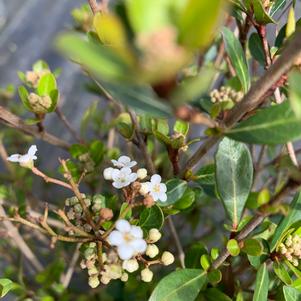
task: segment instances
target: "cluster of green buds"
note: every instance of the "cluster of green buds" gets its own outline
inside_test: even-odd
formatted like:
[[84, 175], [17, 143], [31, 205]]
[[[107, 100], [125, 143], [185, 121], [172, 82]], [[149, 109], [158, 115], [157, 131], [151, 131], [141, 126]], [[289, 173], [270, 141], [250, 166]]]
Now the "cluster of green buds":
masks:
[[25, 107], [30, 111], [40, 116], [54, 111], [56, 107], [59, 96], [59, 93], [57, 87], [56, 77], [59, 71], [57, 70], [52, 73], [47, 63], [40, 60], [33, 65], [32, 69], [24, 73], [20, 71], [18, 74], [21, 80], [26, 86], [20, 86], [18, 90], [21, 99]]
[[91, 155], [87, 152], [88, 153], [81, 154], [78, 158], [79, 161], [83, 164], [84, 170], [88, 173], [90, 173], [94, 171], [95, 169], [95, 163], [91, 157]]
[[299, 261], [301, 258], [301, 238], [298, 234], [294, 234], [292, 235], [288, 235], [284, 242], [280, 244], [278, 249], [281, 254], [290, 262], [295, 266], [299, 266]]
[[76, 29], [81, 30], [79, 31], [87, 32], [91, 31], [92, 27], [93, 19], [93, 15], [90, 8], [88, 4], [84, 4], [78, 8], [76, 8], [71, 11], [71, 15], [74, 21]]
[[[111, 209], [105, 207], [105, 201], [104, 196], [99, 194], [92, 196], [94, 197], [89, 197], [82, 193], [82, 197], [88, 210], [92, 213], [93, 221], [97, 224], [101, 222], [108, 221], [113, 217], [113, 213]], [[92, 228], [90, 224], [88, 223], [84, 214], [83, 209], [77, 197], [74, 196], [65, 200], [65, 208], [66, 214], [69, 220], [73, 222], [76, 227], [86, 232], [91, 232]], [[70, 229], [68, 234], [72, 235], [74, 230]]]
[[210, 93], [211, 101], [214, 103], [228, 102], [232, 102], [236, 103], [240, 102], [243, 97], [243, 93], [240, 91], [236, 91], [230, 87], [223, 86], [219, 89], [215, 89]]

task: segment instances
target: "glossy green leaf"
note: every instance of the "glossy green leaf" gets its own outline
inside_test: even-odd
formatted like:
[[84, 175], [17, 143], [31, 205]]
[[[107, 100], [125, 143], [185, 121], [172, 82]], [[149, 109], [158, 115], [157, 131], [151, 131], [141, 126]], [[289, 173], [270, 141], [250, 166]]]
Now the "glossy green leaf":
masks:
[[216, 184], [215, 173], [215, 164], [208, 164], [210, 165], [206, 165], [200, 168], [194, 177], [194, 181], [198, 183], [201, 186], [205, 193], [211, 196], [215, 196], [215, 188]]
[[200, 259], [203, 254], [207, 254], [207, 250], [204, 244], [203, 244], [199, 242], [198, 243], [194, 243], [185, 253], [185, 264], [186, 268], [201, 268]]
[[261, 40], [258, 34], [254, 32], [251, 35], [249, 38], [248, 44], [250, 52], [254, 59], [258, 61], [262, 66], [265, 66], [265, 56]]
[[8, 293], [15, 288], [16, 288], [17, 285], [12, 281], [9, 279], [5, 278], [1, 278], [0, 281], [0, 298], [2, 298], [8, 294], [6, 293]]
[[295, 196], [290, 206], [291, 209], [288, 215], [282, 219], [277, 228], [273, 236], [270, 246], [271, 251], [273, 251], [282, 240], [285, 233], [294, 223], [301, 220], [301, 196], [300, 192], [295, 195]]
[[187, 188], [187, 182], [183, 180], [177, 179], [172, 179], [166, 182], [167, 190], [167, 198], [166, 202], [164, 202], [158, 201], [157, 204], [162, 207], [171, 205], [177, 202], [183, 195]]
[[259, 240], [253, 239], [246, 239], [243, 244], [242, 251], [243, 251], [249, 255], [254, 256], [258, 256], [262, 254], [263, 250], [263, 246]]
[[177, 209], [182, 210], [189, 208], [194, 202], [196, 197], [195, 194], [195, 192], [189, 187], [188, 187], [181, 198], [173, 205], [173, 208]]
[[204, 292], [204, 296], [206, 301], [231, 301], [232, 299], [224, 293], [218, 289], [216, 288], [209, 288]]
[[220, 270], [213, 270], [209, 272], [207, 276], [208, 277], [208, 281], [213, 285], [215, 285], [219, 283], [222, 279], [222, 274]]
[[152, 293], [148, 301], [194, 301], [195, 299], [206, 282], [206, 272], [200, 269], [180, 269], [168, 275], [161, 280]]
[[91, 42], [86, 40], [80, 35], [72, 33], [66, 33], [60, 35], [56, 40], [56, 46], [61, 52], [69, 57], [73, 60], [83, 65], [91, 72], [96, 76], [102, 78], [114, 80], [124, 80], [128, 81], [131, 77], [131, 73], [129, 68], [125, 62], [115, 53], [109, 48], [105, 46]]
[[240, 81], [244, 92], [248, 92], [250, 85], [250, 77], [249, 73], [248, 66], [244, 52], [240, 43], [238, 39], [237, 39], [232, 31], [225, 27], [223, 27], [222, 32], [223, 37], [225, 45], [225, 49], [228, 55], [238, 77]]
[[292, 109], [299, 120], [301, 119], [301, 74], [299, 71], [295, 70], [289, 74], [289, 99]]
[[285, 300], [286, 301], [301, 301], [301, 292], [299, 291], [295, 288], [287, 286], [284, 286], [283, 288], [283, 292]]
[[231, 239], [227, 242], [227, 246], [226, 247], [228, 251], [231, 255], [232, 256], [238, 256], [240, 252], [240, 248], [238, 243], [235, 239]]
[[23, 104], [26, 108], [26, 109], [30, 111], [32, 110], [28, 99], [29, 94], [27, 90], [24, 86], [20, 86], [18, 89], [19, 96]]
[[110, 83], [102, 81], [98, 83], [102, 90], [109, 94], [112, 98], [134, 109], [139, 113], [145, 113], [151, 116], [160, 117], [167, 117], [171, 116], [171, 108], [166, 104], [164, 104], [162, 100], [158, 99], [150, 87], [146, 85], [133, 85], [115, 84], [111, 82]]
[[275, 14], [279, 11], [285, 7], [287, 0], [274, 0], [272, 4], [269, 11], [269, 15], [272, 17], [274, 17]]
[[143, 209], [143, 210], [140, 215], [139, 224], [139, 226], [143, 229], [147, 231], [153, 228], [159, 229], [163, 226], [164, 220], [164, 216], [162, 211], [161, 208], [156, 205], [152, 206], [153, 207]]
[[301, 123], [292, 111], [288, 102], [284, 102], [283, 104], [273, 106], [260, 110], [255, 115], [240, 123], [235, 127], [227, 131], [226, 135], [231, 138], [240, 141], [252, 144], [267, 144], [272, 145], [285, 143], [289, 141], [293, 141], [301, 137]]
[[41, 77], [38, 83], [37, 92], [40, 96], [50, 95], [51, 92], [57, 89], [56, 79], [55, 78], [53, 74], [49, 73], [47, 73]]
[[220, 143], [215, 157], [216, 161], [216, 180], [218, 193], [232, 222], [233, 228], [236, 228], [238, 225], [252, 185], [253, 179], [253, 168], [252, 159], [248, 147], [244, 144], [232, 140], [225, 137]]
[[267, 263], [263, 263], [257, 273], [256, 278], [255, 286], [255, 290], [253, 298], [253, 301], [264, 301], [268, 300], [269, 279], [269, 277], [268, 270], [266, 264]]
[[292, 280], [289, 274], [285, 268], [285, 266], [280, 262], [274, 262], [273, 265], [273, 269], [278, 278], [283, 282], [288, 285], [290, 285], [292, 282]]
[[211, 40], [224, 4], [224, 0], [206, 1], [192, 0], [188, 0], [186, 5], [183, 9], [183, 12], [180, 18], [179, 25], [179, 39], [181, 43], [189, 47], [194, 48], [201, 48], [207, 45]]
[[246, 5], [248, 9], [254, 11], [255, 21], [256, 19], [257, 23], [265, 25], [271, 23], [276, 23], [273, 19], [266, 11], [263, 5], [262, 0], [245, 0]]
[[174, 125], [173, 129], [175, 133], [181, 134], [185, 136], [188, 134], [189, 128], [189, 123], [181, 120], [177, 120]]
[[200, 261], [202, 268], [206, 271], [210, 268], [211, 262], [210, 256], [206, 254], [203, 254], [201, 257]]

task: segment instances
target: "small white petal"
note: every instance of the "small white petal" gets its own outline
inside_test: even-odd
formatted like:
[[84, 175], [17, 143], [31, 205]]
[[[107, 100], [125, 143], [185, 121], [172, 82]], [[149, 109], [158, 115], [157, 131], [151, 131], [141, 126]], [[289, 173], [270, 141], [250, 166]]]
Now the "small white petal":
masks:
[[118, 246], [124, 243], [124, 241], [122, 233], [118, 231], [115, 230], [111, 232], [108, 237], [107, 240], [110, 244], [114, 246]]
[[118, 166], [119, 164], [117, 160], [112, 159], [111, 162], [112, 162], [114, 166]]
[[161, 181], [161, 176], [157, 174], [156, 174], [152, 176], [151, 179], [151, 183], [154, 184], [159, 184]]
[[124, 167], [120, 170], [120, 174], [121, 173], [124, 175], [129, 176], [132, 172], [130, 168], [128, 167]]
[[118, 159], [118, 163], [123, 164], [125, 166], [132, 161], [131, 160], [128, 156], [122, 156]]
[[133, 226], [135, 225], [131, 226], [130, 234], [134, 237], [137, 238], [143, 238], [143, 233], [142, 229], [138, 226]]
[[165, 193], [161, 193], [159, 197], [159, 200], [162, 202], [166, 202], [167, 198], [167, 194]]
[[111, 167], [107, 168], [105, 168], [103, 172], [104, 179], [107, 180], [112, 180], [112, 173], [114, 169]]
[[163, 183], [161, 183], [160, 186], [160, 192], [164, 192], [164, 194], [167, 190], [167, 188], [165, 184]]
[[130, 168], [136, 165], [138, 163], [135, 161], [131, 161], [131, 162], [126, 165], [126, 166]]
[[116, 169], [113, 169], [111, 175], [113, 180], [115, 181], [119, 179], [120, 174], [120, 170]]
[[116, 181], [111, 184], [115, 187], [115, 188], [120, 189], [126, 186], [123, 185], [125, 184], [118, 181]]
[[129, 245], [125, 244], [118, 246], [117, 251], [120, 258], [120, 259], [124, 260], [128, 260], [132, 258], [134, 254], [135, 250]]
[[135, 181], [136, 181], [137, 177], [138, 177], [136, 173], [131, 173], [128, 178], [129, 182], [131, 183]]
[[130, 224], [127, 220], [121, 219], [116, 222], [116, 229], [123, 233], [128, 232], [130, 232], [131, 229], [131, 225]]
[[36, 154], [37, 150], [37, 146], [36, 145], [32, 145], [29, 149], [27, 154], [31, 156], [34, 156]]
[[143, 253], [145, 252], [147, 247], [147, 243], [142, 239], [134, 239], [136, 240], [132, 240], [129, 244], [134, 250], [137, 253]]
[[157, 192], [151, 191], [150, 194], [154, 200], [154, 201], [158, 201], [160, 198], [161, 194]]
[[20, 163], [26, 163], [31, 161], [32, 159], [30, 155], [26, 154], [27, 155], [22, 155], [19, 160]]
[[9, 161], [12, 162], [19, 162], [19, 161], [22, 156], [23, 155], [18, 154], [14, 154], [10, 156], [6, 159]]

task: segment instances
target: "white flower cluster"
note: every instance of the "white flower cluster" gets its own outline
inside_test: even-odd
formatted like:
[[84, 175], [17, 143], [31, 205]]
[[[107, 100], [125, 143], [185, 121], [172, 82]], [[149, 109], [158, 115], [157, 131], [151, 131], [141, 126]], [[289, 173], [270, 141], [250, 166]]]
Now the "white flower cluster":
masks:
[[289, 235], [284, 242], [280, 244], [278, 249], [283, 256], [295, 266], [299, 266], [299, 261], [301, 258], [301, 237], [295, 234], [296, 235]]
[[[143, 168], [138, 169], [135, 173], [132, 169], [137, 163], [136, 161], [132, 161], [129, 157], [125, 156], [121, 156], [118, 160], [111, 160], [115, 168], [110, 167], [105, 169], [103, 173], [104, 178], [113, 182], [112, 184], [115, 188], [120, 189], [128, 186], [137, 180], [138, 181], [144, 180], [147, 176], [147, 170]], [[166, 194], [167, 188], [165, 184], [161, 182], [161, 175], [156, 174], [151, 177], [150, 181], [145, 182], [141, 183], [140, 194], [145, 195], [143, 196], [150, 195], [154, 201], [159, 201], [164, 202], [168, 199]]]
[[33, 161], [37, 159], [36, 153], [37, 151], [37, 146], [35, 145], [31, 145], [27, 153], [23, 155], [19, 154], [14, 154], [8, 157], [7, 160], [11, 162], [18, 163], [22, 166], [25, 167], [29, 167], [29, 168], [33, 167]]

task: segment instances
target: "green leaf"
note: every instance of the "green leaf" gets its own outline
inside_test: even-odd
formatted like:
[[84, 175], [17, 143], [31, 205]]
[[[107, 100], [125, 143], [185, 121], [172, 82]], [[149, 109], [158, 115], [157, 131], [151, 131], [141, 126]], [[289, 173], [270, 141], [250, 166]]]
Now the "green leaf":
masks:
[[299, 191], [295, 196], [290, 206], [291, 209], [288, 215], [282, 219], [275, 232], [271, 241], [270, 246], [271, 251], [275, 250], [275, 249], [280, 242], [282, 242], [283, 236], [284, 236], [286, 231], [296, 222], [301, 220], [301, 195]]
[[155, 6], [152, 1], [138, 0], [127, 0], [126, 3], [127, 14], [132, 27], [135, 32], [152, 32], [166, 26], [170, 25], [170, 11], [169, 13], [170, 5], [171, 0], [164, 0], [158, 1]]
[[245, 144], [239, 143], [225, 137], [220, 143], [215, 157], [216, 161], [216, 180], [218, 193], [224, 204], [225, 208], [231, 219], [234, 230], [238, 226], [241, 216], [243, 210], [250, 192], [253, 180], [253, 167], [251, 155], [248, 148]]
[[182, 197], [174, 204], [173, 208], [180, 210], [183, 210], [189, 208], [194, 202], [196, 197], [195, 196], [195, 192], [189, 187], [188, 186], [184, 193]]
[[174, 125], [173, 129], [175, 133], [181, 134], [185, 136], [188, 134], [189, 128], [189, 123], [181, 120], [177, 120]]
[[159, 117], [171, 117], [171, 108], [156, 96], [150, 87], [146, 85], [132, 85], [116, 84], [101, 81], [103, 82], [99, 82], [100, 88], [111, 96], [113, 99], [131, 107], [139, 113], [145, 113], [152, 116]]
[[206, 299], [204, 300], [209, 301], [231, 301], [231, 298], [216, 288], [210, 288], [205, 291], [204, 295]]
[[231, 138], [240, 141], [252, 144], [269, 144], [267, 145], [283, 144], [289, 141], [293, 141], [301, 137], [301, 123], [292, 111], [288, 102], [284, 102], [283, 104], [272, 106], [258, 111], [255, 115], [240, 123], [235, 127], [227, 131], [226, 135]]
[[272, 4], [269, 11], [269, 15], [272, 17], [274, 17], [275, 14], [280, 10], [284, 8], [286, 4], [286, 0], [274, 0]]
[[223, 37], [225, 45], [225, 49], [240, 81], [244, 92], [248, 92], [250, 85], [250, 77], [247, 63], [246, 58], [244, 52], [240, 43], [232, 31], [225, 27], [223, 27], [222, 32]]
[[202, 268], [206, 271], [210, 268], [211, 262], [210, 256], [206, 254], [203, 254], [201, 257], [200, 261]]
[[158, 201], [157, 204], [162, 207], [168, 206], [173, 204], [177, 202], [183, 195], [185, 191], [187, 188], [187, 182], [183, 180], [177, 179], [172, 179], [166, 182], [167, 190], [167, 198], [166, 202], [164, 202]]
[[259, 62], [263, 67], [266, 64], [264, 51], [263, 49], [261, 40], [258, 34], [254, 32], [251, 35], [248, 42], [249, 49], [253, 58]]
[[243, 251], [249, 255], [254, 256], [259, 256], [262, 254], [263, 250], [263, 246], [260, 242], [259, 240], [253, 239], [246, 239], [243, 244], [242, 251]]
[[194, 177], [194, 181], [198, 183], [203, 189], [205, 193], [211, 196], [215, 196], [215, 188], [216, 184], [215, 173], [215, 164], [210, 164], [204, 166], [196, 173]]
[[206, 46], [211, 41], [214, 31], [222, 10], [224, 2], [223, 0], [207, 1], [192, 0], [188, 0], [186, 6], [183, 8], [183, 12], [180, 18], [179, 25], [179, 39], [181, 43], [189, 47], [194, 48], [201, 48]]
[[41, 77], [38, 83], [37, 91], [38, 95], [43, 96], [50, 95], [50, 94], [52, 91], [57, 89], [56, 79], [55, 78], [53, 74], [49, 73], [47, 73]]
[[203, 254], [207, 254], [207, 250], [204, 244], [199, 242], [195, 243], [188, 249], [188, 250], [185, 255], [185, 264], [186, 268], [201, 268], [200, 259]]
[[300, 292], [296, 289], [292, 287], [287, 286], [283, 286], [283, 292], [285, 300], [286, 301], [301, 301], [301, 292]]
[[280, 262], [274, 262], [273, 265], [273, 269], [278, 278], [283, 282], [288, 285], [290, 285], [292, 282], [291, 278], [289, 274], [282, 263]]
[[300, 121], [301, 118], [301, 74], [299, 71], [295, 70], [289, 74], [289, 99], [291, 107], [296, 116]]
[[194, 301], [195, 299], [206, 282], [206, 272], [200, 269], [182, 269], [174, 272], [168, 275], [161, 280], [154, 290], [149, 299], [149, 301]]
[[269, 277], [267, 268], [266, 263], [263, 263], [257, 273], [256, 278], [255, 286], [255, 290], [253, 298], [253, 301], [266, 301], [268, 297], [269, 281]]
[[6, 295], [17, 286], [14, 282], [9, 279], [5, 278], [1, 278], [0, 281], [0, 298], [2, 298]]
[[263, 5], [262, 0], [246, 0], [246, 5], [248, 9], [249, 10], [254, 11], [255, 20], [260, 24], [266, 25], [267, 24], [272, 23], [276, 23], [272, 18], [266, 11]]
[[131, 73], [129, 68], [125, 62], [118, 56], [108, 47], [85, 40], [81, 35], [72, 33], [66, 33], [60, 35], [56, 40], [56, 47], [63, 53], [68, 56], [73, 60], [83, 65], [87, 68], [94, 74], [98, 77], [107, 79], [122, 80], [122, 79], [128, 81], [131, 77]]
[[164, 216], [162, 211], [161, 208], [156, 205], [153, 206], [149, 208], [146, 208], [141, 212], [139, 221], [139, 225], [142, 229], [147, 231], [153, 228], [159, 229], [163, 226], [164, 222]]
[[222, 280], [222, 272], [221, 274], [220, 270], [213, 270], [209, 272], [207, 278], [208, 276], [208, 280], [212, 285], [216, 285], [218, 283]]
[[27, 90], [24, 86], [20, 86], [18, 89], [18, 92], [21, 100], [23, 104], [26, 108], [27, 110], [32, 111], [28, 98], [29, 94]]
[[237, 241], [235, 239], [231, 239], [227, 242], [227, 246], [226, 246], [228, 251], [231, 255], [232, 256], [238, 256], [240, 252], [240, 248]]

